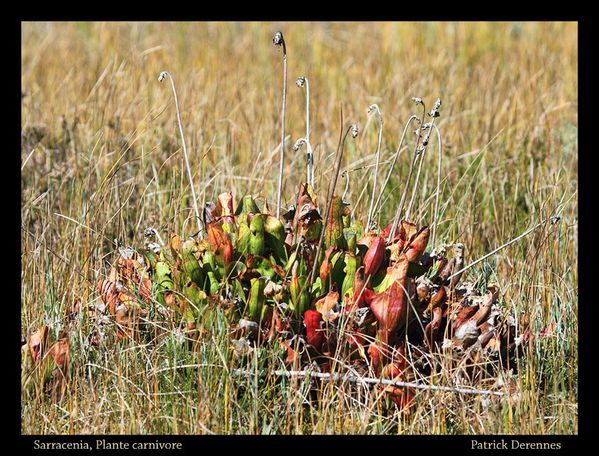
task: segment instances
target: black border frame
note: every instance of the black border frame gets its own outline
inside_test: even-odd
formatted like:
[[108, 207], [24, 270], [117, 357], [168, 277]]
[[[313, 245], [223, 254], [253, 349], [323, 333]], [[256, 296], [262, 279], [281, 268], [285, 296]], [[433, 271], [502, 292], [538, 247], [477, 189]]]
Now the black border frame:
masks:
[[[349, 450], [384, 451], [419, 454], [450, 449], [462, 452], [473, 452], [472, 441], [487, 442], [516, 439], [522, 442], [552, 442], [561, 444], [560, 450], [535, 450], [549, 453], [580, 452], [585, 444], [590, 444], [593, 410], [590, 404], [592, 393], [589, 386], [591, 356], [588, 335], [593, 316], [590, 308], [591, 268], [586, 265], [590, 260], [590, 251], [579, 250], [579, 298], [585, 305], [579, 307], [579, 336], [584, 342], [579, 348], [579, 364], [578, 435], [558, 435], [402, 436], [158, 436], [154, 435], [136, 436], [125, 435], [97, 436], [47, 436], [21, 435], [20, 365], [21, 361], [20, 307], [15, 301], [20, 302], [21, 285], [20, 276], [21, 257], [20, 240], [20, 153], [9, 153], [10, 165], [8, 179], [7, 186], [11, 192], [10, 207], [14, 212], [9, 220], [19, 220], [19, 225], [10, 223], [16, 242], [8, 242], [8, 248], [19, 268], [11, 267], [6, 282], [16, 295], [15, 299], [6, 299], [4, 304], [11, 313], [9, 328], [12, 364], [8, 368], [11, 380], [7, 393], [13, 399], [7, 414], [11, 423], [3, 428], [11, 434], [5, 444], [15, 444], [20, 452], [40, 453], [33, 448], [35, 440], [42, 442], [71, 442], [88, 441], [93, 448], [97, 438], [112, 442], [157, 441], [182, 443], [182, 450], [170, 450], [177, 454], [190, 454], [204, 451], [211, 452], [266, 450], [285, 452], [291, 449], [340, 453]], [[531, 14], [522, 13], [522, 5], [512, 8], [513, 14], [504, 13], [501, 17], [483, 17], [473, 9], [458, 14], [433, 8], [423, 8], [429, 12], [418, 16], [411, 10], [400, 16], [396, 11], [379, 13], [362, 11], [345, 5], [330, 13], [317, 17], [306, 14], [307, 8], [300, 8], [293, 14], [281, 14], [274, 5], [259, 13], [252, 3], [233, 8], [227, 14], [205, 11], [192, 17], [188, 7], [182, 5], [178, 13], [147, 5], [133, 13], [124, 13], [122, 4], [116, 9], [107, 10], [107, 5], [90, 4], [95, 10], [98, 6], [102, 12], [82, 14], [64, 11], [57, 17], [55, 4], [47, 4], [40, 9], [33, 9], [18, 15], [2, 30], [9, 31], [11, 37], [3, 43], [10, 43], [10, 49], [14, 54], [14, 79], [15, 109], [20, 115], [12, 117], [14, 124], [15, 149], [20, 151], [21, 89], [20, 67], [21, 61], [21, 21], [44, 20], [123, 20], [123, 13], [133, 20], [192, 20], [196, 21], [216, 20], [267, 21], [288, 20], [341, 21], [406, 20], [513, 20], [539, 21], [550, 20], [578, 22], [578, 56], [579, 150], [584, 150], [585, 166], [579, 167], [578, 217], [579, 243], [591, 245], [592, 222], [590, 201], [593, 197], [591, 186], [594, 168], [590, 162], [592, 140], [588, 132], [594, 103], [587, 98], [591, 91], [592, 63], [591, 46], [593, 21], [568, 11], [561, 11], [559, 15], [546, 13], [544, 7]], [[148, 17], [152, 7], [161, 17]], [[77, 455], [77, 450], [64, 450]]]

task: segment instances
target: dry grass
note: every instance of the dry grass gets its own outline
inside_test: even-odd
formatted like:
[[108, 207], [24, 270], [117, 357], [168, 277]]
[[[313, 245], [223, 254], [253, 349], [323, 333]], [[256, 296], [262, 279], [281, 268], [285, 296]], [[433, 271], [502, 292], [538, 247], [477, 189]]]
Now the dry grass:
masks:
[[[292, 83], [298, 75], [309, 76], [311, 103], [311, 141], [315, 151], [317, 188], [328, 188], [339, 129], [339, 107], [342, 102], [346, 119], [365, 126], [368, 106], [377, 102], [385, 119], [379, 176], [385, 176], [405, 121], [416, 110], [409, 98], [417, 96], [432, 104], [438, 95], [443, 101], [438, 125], [445, 138], [439, 240], [464, 242], [468, 262], [525, 230], [563, 205], [562, 223], [540, 231], [468, 271], [469, 279], [497, 280], [503, 292], [503, 304], [516, 316], [529, 315], [535, 335], [553, 321], [553, 335], [533, 342], [514, 379], [520, 393], [517, 399], [495, 400], [437, 392], [421, 392], [413, 415], [391, 409], [373, 392], [350, 392], [350, 385], [322, 383], [318, 401], [306, 402], [307, 380], [287, 380], [281, 383], [232, 377], [228, 372], [237, 362], [231, 358], [224, 320], [216, 321], [209, 340], [197, 353], [184, 350], [171, 334], [151, 345], [108, 345], [93, 349], [84, 345], [88, 323], [83, 310], [78, 332], [71, 337], [73, 352], [71, 385], [62, 404], [24, 388], [22, 395], [22, 429], [24, 433], [529, 433], [577, 433], [577, 419], [577, 163], [577, 25], [570, 23], [444, 23], [142, 24], [25, 23], [22, 30], [22, 333], [47, 322], [56, 336], [66, 309], [79, 299], [84, 308], [99, 299], [94, 286], [113, 254], [115, 237], [129, 245], [143, 245], [143, 229], [149, 225], [188, 234], [194, 228], [183, 222], [193, 211], [171, 92], [156, 80], [163, 69], [175, 77], [198, 196], [202, 203], [226, 190], [262, 196], [275, 206], [280, 136], [281, 57], [270, 41], [277, 28], [284, 31], [288, 49], [287, 152], [282, 202], [290, 202], [305, 170], [304, 154], [292, 155], [291, 144], [305, 133], [305, 92]], [[342, 168], [350, 170], [351, 183], [347, 198], [365, 219], [369, 203], [363, 187], [372, 185], [378, 130], [374, 121], [347, 147]], [[436, 176], [435, 153], [428, 153], [412, 217], [421, 223], [431, 223]], [[391, 220], [410, 164], [404, 150], [386, 192], [381, 220]], [[278, 353], [255, 353], [254, 365], [259, 368]]]

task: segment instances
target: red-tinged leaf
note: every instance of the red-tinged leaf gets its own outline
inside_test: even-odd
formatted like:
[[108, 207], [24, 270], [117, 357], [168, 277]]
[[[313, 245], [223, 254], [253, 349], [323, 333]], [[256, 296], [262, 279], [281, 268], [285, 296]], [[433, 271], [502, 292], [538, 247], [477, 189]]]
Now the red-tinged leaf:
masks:
[[116, 283], [108, 279], [98, 281], [98, 291], [102, 300], [106, 305], [110, 313], [114, 315], [117, 301], [118, 299], [118, 294], [117, 290]]
[[116, 261], [111, 267], [108, 275], [107, 280], [114, 283], [118, 281], [120, 278], [119, 279], [119, 274], [116, 267]]
[[390, 333], [403, 326], [407, 320], [408, 300], [412, 298], [407, 295], [409, 286], [408, 283], [407, 272], [409, 263], [406, 256], [402, 255], [399, 262], [394, 266], [398, 278], [383, 292], [375, 296], [370, 303], [370, 308], [378, 321], [380, 330]]
[[370, 246], [364, 258], [364, 272], [367, 277], [376, 273], [380, 267], [383, 261], [385, 252], [386, 244], [384, 238], [378, 236], [372, 239]]
[[143, 299], [147, 302], [151, 301], [151, 294], [152, 282], [149, 278], [145, 277], [141, 281], [139, 285], [139, 293], [142, 299]]
[[122, 305], [119, 305], [116, 310], [115, 316], [115, 320], [117, 324], [117, 338], [120, 340], [131, 336], [131, 317], [128, 310], [126, 306]]
[[481, 336], [480, 334], [479, 339], [482, 347], [485, 348], [490, 341], [496, 334], [496, 332], [492, 325], [488, 324], [490, 323], [484, 322], [479, 328], [481, 332]]
[[405, 220], [401, 220], [399, 224], [399, 235], [402, 240], [407, 241], [411, 239], [418, 231], [417, 225], [411, 222]]
[[330, 261], [330, 257], [335, 248], [334, 246], [330, 246], [325, 252], [324, 258], [319, 270], [319, 274], [323, 287], [326, 282], [330, 274], [332, 267], [332, 265]]
[[491, 309], [495, 299], [496, 294], [490, 291], [483, 297], [483, 301], [480, 305], [479, 309], [476, 314], [473, 315], [472, 320], [476, 321], [476, 324], [479, 325], [484, 322], [490, 317]]
[[133, 278], [134, 274], [134, 267], [131, 259], [125, 258], [122, 255], [117, 258], [116, 266], [119, 277], [120, 280], [126, 283]]
[[233, 252], [234, 252], [231, 240], [228, 233], [224, 232], [222, 226], [215, 222], [207, 225], [208, 241], [212, 251], [215, 255], [222, 256], [223, 264], [227, 267], [233, 259]]
[[330, 203], [330, 211], [325, 226], [324, 246], [333, 246], [336, 248], [342, 248], [344, 240], [343, 233], [343, 217], [346, 207], [343, 203], [341, 198], [334, 195]]
[[389, 379], [399, 381], [403, 381], [398, 377], [402, 374], [403, 369], [399, 362], [391, 362], [384, 367], [382, 373], [382, 378]]
[[61, 334], [61, 336], [52, 347], [51, 352], [50, 352], [57, 366], [63, 369], [67, 366], [69, 359], [70, 355], [70, 351], [69, 347], [68, 338], [65, 334]]
[[265, 319], [266, 321], [264, 325], [266, 327], [270, 327], [268, 335], [269, 339], [273, 338], [277, 334], [283, 332], [285, 328], [285, 326], [277, 308], [274, 307], [269, 310]]
[[410, 388], [391, 386], [387, 386], [385, 389], [392, 401], [401, 409], [408, 409], [414, 405], [414, 389]]
[[433, 316], [432, 320], [429, 322], [425, 328], [425, 336], [430, 347], [432, 347], [434, 339], [441, 324], [443, 311], [441, 307], [435, 307], [432, 312]]
[[397, 236], [393, 243], [388, 244], [390, 262], [393, 263], [397, 261], [402, 254], [405, 245], [405, 241], [403, 240], [398, 237]]
[[117, 304], [121, 303], [128, 307], [128, 308], [132, 308], [136, 303], [136, 298], [131, 293], [124, 289], [123, 289], [118, 293]]
[[232, 262], [233, 258], [233, 247], [230, 238], [227, 234], [224, 235], [223, 250], [223, 255], [224, 265], [226, 269], [231, 262]]
[[[403, 355], [403, 350], [400, 346], [398, 350], [402, 353], [399, 358], [386, 365], [382, 371], [382, 378], [397, 382], [405, 382], [408, 380], [406, 375], [407, 365], [405, 358]], [[400, 409], [411, 406], [413, 402], [414, 392], [414, 388], [396, 386], [394, 385], [386, 385], [383, 389]]]
[[299, 359], [299, 355], [297, 351], [292, 348], [290, 344], [286, 341], [282, 341], [282, 343], [286, 350], [287, 354], [286, 363], [290, 365], [294, 365], [297, 359], [298, 361]]
[[367, 341], [363, 335], [362, 334], [359, 328], [358, 328], [353, 331], [353, 333], [348, 333], [347, 336], [347, 340], [350, 346], [354, 346], [362, 348], [366, 345]]
[[375, 342], [370, 344], [368, 350], [368, 354], [372, 365], [377, 371], [382, 364], [384, 357], [383, 353], [379, 344]]
[[335, 291], [331, 291], [316, 301], [314, 305], [316, 309], [322, 316], [324, 320], [333, 320], [337, 318], [337, 315], [333, 313], [333, 309], [334, 309], [339, 300], [339, 293]]
[[298, 227], [298, 234], [303, 235], [310, 231], [310, 228], [321, 219], [317, 206], [308, 192], [306, 184], [301, 184], [297, 199], [296, 200], [296, 209], [293, 214], [293, 219], [291, 228]]
[[164, 290], [164, 301], [167, 307], [171, 309], [175, 309], [175, 308], [179, 307], [176, 293], [173, 292], [169, 290]]
[[374, 297], [374, 293], [371, 289], [367, 288], [367, 284], [363, 266], [361, 266], [356, 272], [354, 276], [354, 280], [353, 289], [354, 293], [353, 298], [353, 305], [351, 310], [357, 310], [355, 309], [369, 306], [372, 299]]
[[217, 252], [221, 247], [225, 241], [224, 240], [225, 235], [220, 224], [215, 222], [213, 223], [209, 223], [207, 226], [208, 242], [211, 247], [213, 252]]
[[447, 298], [447, 291], [445, 287], [441, 286], [439, 289], [431, 298], [428, 308], [429, 311], [441, 306], [446, 302]]
[[439, 260], [437, 272], [433, 278], [433, 282], [442, 284], [445, 283], [451, 274], [455, 267], [455, 257], [448, 261], [446, 258]]
[[409, 245], [405, 253], [409, 261], [415, 261], [425, 250], [428, 243], [429, 238], [430, 234], [430, 230], [428, 227], [424, 227], [414, 236]]
[[393, 224], [390, 224], [382, 230], [381, 231], [380, 236], [386, 239], [387, 238], [389, 237], [391, 231], [392, 225]]
[[461, 309], [457, 314], [452, 324], [453, 329], [456, 330], [467, 321], [471, 319], [471, 317], [475, 315], [479, 309], [479, 305], [473, 305]]
[[325, 335], [322, 329], [321, 322], [322, 324], [322, 316], [317, 310], [308, 309], [304, 314], [304, 325], [306, 329], [306, 339], [308, 344], [311, 345], [318, 350], [320, 350], [325, 339]]

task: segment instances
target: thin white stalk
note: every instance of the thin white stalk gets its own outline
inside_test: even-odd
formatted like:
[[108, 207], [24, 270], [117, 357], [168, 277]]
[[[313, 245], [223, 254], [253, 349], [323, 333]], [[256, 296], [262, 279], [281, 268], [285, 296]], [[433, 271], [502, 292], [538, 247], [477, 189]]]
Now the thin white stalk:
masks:
[[173, 92], [179, 128], [182, 144], [187, 172], [190, 184], [194, 209], [197, 221], [199, 238], [203, 240], [203, 229], [202, 220], [198, 206], [197, 201], [188, 155], [183, 130], [177, 94], [173, 78], [167, 71], [162, 71], [159, 76], [159, 82], [162, 82], [167, 76], [170, 80]]
[[434, 127], [437, 135], [438, 145], [438, 155], [437, 178], [437, 185], [435, 197], [435, 204], [433, 224], [432, 231], [432, 240], [433, 252], [436, 247], [436, 238], [438, 219], [438, 211], [440, 192], [441, 173], [442, 157], [442, 138], [438, 128], [435, 124]]
[[422, 167], [423, 163], [430, 139], [430, 137], [432, 130], [435, 126], [435, 117], [433, 117], [431, 121], [428, 125], [428, 132], [423, 142], [420, 154], [420, 159], [417, 174], [415, 180], [414, 187], [411, 198], [405, 213], [404, 219], [408, 220], [415, 198], [416, 194], [418, 190], [418, 185]]
[[[420, 98], [414, 98], [413, 100], [418, 104], [422, 104], [423, 108], [423, 114], [419, 129], [414, 151], [414, 157], [409, 172], [407, 181], [399, 204], [394, 218], [392, 228], [390, 233], [389, 240], [394, 238], [395, 234], [401, 215], [407, 194], [407, 190], [410, 184], [415, 164], [419, 154], [424, 154], [426, 151], [430, 137], [430, 129], [434, 123], [435, 119], [438, 115], [438, 109], [441, 104], [441, 100], [437, 99], [430, 114], [429, 114], [432, 118], [427, 135], [423, 142], [423, 146], [419, 148], [421, 138], [424, 125], [424, 121], [426, 113], [425, 104]], [[415, 187], [414, 192], [417, 191]]]
[[547, 221], [551, 221], [552, 224], [556, 224], [560, 220], [560, 216], [552, 216], [540, 222], [515, 238], [498, 247], [492, 251], [486, 254], [482, 257], [465, 266], [452, 274], [447, 278], [449, 279], [460, 274], [489, 257], [501, 250], [516, 242], [529, 234], [545, 224]]
[[344, 202], [348, 201], [346, 199], [346, 196], [348, 192], [350, 181], [349, 171], [345, 170], [341, 173], [341, 176], [346, 178], [346, 183], [343, 194], [342, 195], [342, 201]]
[[390, 167], [385, 180], [382, 186], [374, 206], [374, 213], [378, 213], [380, 210], [379, 204], [381, 203], [381, 199], [387, 186], [396, 163], [399, 155], [401, 151], [407, 130], [410, 126], [411, 122], [415, 120], [418, 121], [419, 119], [416, 115], [412, 115], [406, 123], [398, 146], [392, 163]]
[[305, 138], [299, 138], [295, 143], [293, 147], [293, 151], [295, 152], [299, 151], [301, 147], [305, 145], [307, 150], [306, 157], [306, 184], [310, 184], [314, 190], [314, 177], [313, 170], [314, 172], [313, 161], [313, 152], [310, 142]]
[[371, 113], [375, 113], [379, 122], [379, 127], [377, 148], [376, 157], [376, 163], [374, 173], [374, 179], [372, 192], [370, 205], [368, 213], [366, 228], [367, 232], [370, 228], [373, 215], [373, 209], [375, 197], [376, 188], [377, 184], [378, 172], [380, 161], [380, 153], [382, 140], [383, 126], [383, 118], [378, 105], [374, 104], [369, 107], [368, 112]]
[[309, 85], [309, 81], [307, 77], [301, 75], [296, 81], [296, 85], [301, 88], [305, 86], [306, 96], [306, 129], [305, 140], [307, 144], [307, 158], [308, 162], [307, 167], [307, 178], [306, 182], [312, 186], [312, 189], [314, 189], [314, 158], [312, 150], [310, 143], [310, 115], [309, 106], [310, 98]]
[[411, 179], [416, 161], [418, 157], [418, 148], [420, 141], [421, 134], [420, 131], [417, 139], [414, 150], [413, 157], [408, 174], [408, 178], [401, 196], [400, 201], [395, 213], [392, 226], [388, 240], [393, 239], [400, 219], [400, 215], [404, 205], [407, 194], [407, 190], [411, 181]]
[[420, 176], [425, 154], [427, 149], [423, 149], [419, 157], [418, 167], [417, 171], [413, 190], [404, 217], [405, 220], [409, 220], [409, 218], [412, 206], [413, 205], [418, 188], [418, 183]]
[[[316, 372], [307, 370], [301, 371], [273, 370], [268, 373], [273, 376], [282, 377], [311, 377], [323, 380], [356, 383], [375, 385], [379, 385], [401, 387], [426, 390], [452, 392], [462, 394], [494, 395], [499, 396], [506, 396], [505, 392], [462, 387], [457, 387], [426, 384], [411, 382], [398, 381], [380, 378], [363, 377], [355, 374], [329, 373]], [[257, 373], [248, 371], [241, 369], [233, 369], [232, 374], [238, 376], [253, 376]]]
[[283, 91], [281, 115], [281, 137], [280, 158], [279, 175], [277, 193], [277, 206], [276, 215], [277, 219], [280, 218], [282, 183], [284, 163], [285, 126], [286, 97], [287, 75], [287, 57], [285, 41], [281, 32], [280, 31], [275, 33], [273, 39], [273, 43], [277, 46], [282, 46], [283, 50]]

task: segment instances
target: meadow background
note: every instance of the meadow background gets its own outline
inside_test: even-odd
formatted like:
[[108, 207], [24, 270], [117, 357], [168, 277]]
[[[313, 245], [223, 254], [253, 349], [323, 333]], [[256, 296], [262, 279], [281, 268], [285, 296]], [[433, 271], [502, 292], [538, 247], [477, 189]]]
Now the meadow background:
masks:
[[[576, 23], [22, 23], [22, 125], [21, 167], [22, 337], [45, 323], [56, 337], [66, 315], [77, 301], [78, 330], [71, 334], [71, 380], [65, 399], [56, 405], [45, 395], [23, 389], [21, 419], [22, 433], [378, 433], [459, 434], [490, 433], [577, 433], [577, 420], [577, 279], [578, 56]], [[213, 331], [212, 340], [196, 353], [182, 350], [174, 335], [154, 344], [88, 346], [86, 309], [100, 299], [94, 287], [114, 257], [115, 238], [127, 245], [142, 247], [144, 227], [189, 234], [193, 228], [185, 222], [192, 208], [170, 86], [157, 80], [162, 69], [170, 72], [175, 80], [196, 189], [202, 204], [224, 191], [234, 191], [235, 202], [246, 192], [276, 202], [283, 55], [270, 41], [276, 30], [283, 31], [288, 50], [287, 147], [283, 201], [290, 204], [305, 172], [304, 154], [293, 154], [291, 144], [305, 132], [305, 93], [293, 83], [298, 76], [307, 75], [310, 84], [311, 138], [315, 150], [317, 187], [328, 188], [340, 126], [339, 109], [342, 103], [346, 122], [357, 122], [362, 130], [355, 142], [348, 142], [342, 167], [350, 171], [351, 181], [347, 198], [361, 215], [366, 213], [378, 133], [375, 121], [366, 126], [368, 105], [378, 103], [384, 118], [381, 177], [385, 175], [407, 118], [420, 112], [410, 97], [422, 97], [430, 108], [438, 96], [442, 101], [438, 125], [444, 138], [439, 239], [464, 242], [467, 262], [481, 256], [561, 208], [562, 222], [542, 229], [467, 272], [470, 279], [483, 275], [500, 283], [505, 304], [518, 319], [527, 318], [534, 335], [549, 327], [548, 336], [535, 338], [513, 379], [518, 400], [491, 400], [442, 392], [420, 392], [416, 411], [384, 410], [377, 397], [354, 399], [342, 385], [324, 385], [318, 402], [306, 403], [306, 382], [263, 383], [254, 378], [233, 378], [228, 374], [235, 361], [230, 357], [225, 322]], [[436, 184], [436, 153], [428, 153], [413, 215], [416, 223], [432, 223], [431, 200]], [[381, 220], [391, 220], [407, 175], [410, 152], [403, 151], [387, 191]]]

